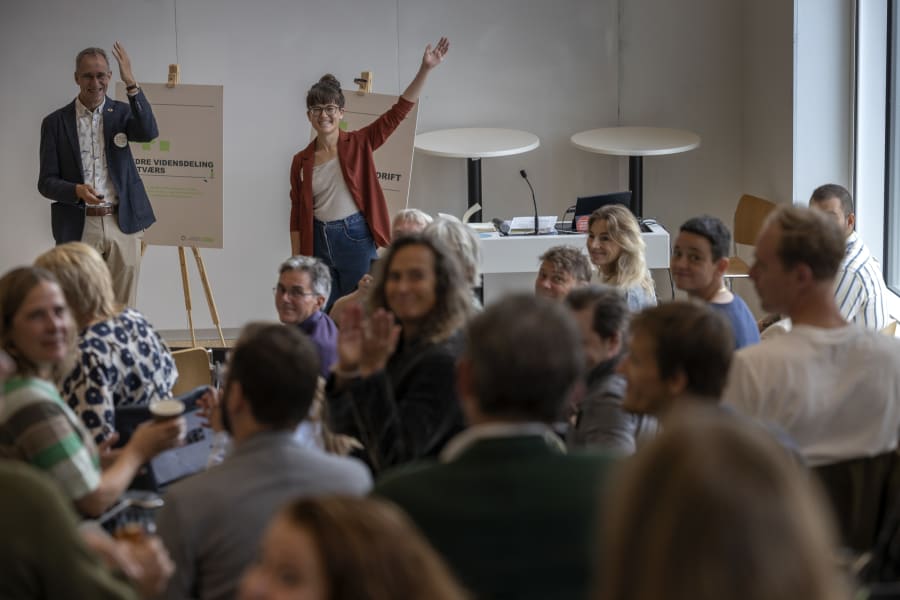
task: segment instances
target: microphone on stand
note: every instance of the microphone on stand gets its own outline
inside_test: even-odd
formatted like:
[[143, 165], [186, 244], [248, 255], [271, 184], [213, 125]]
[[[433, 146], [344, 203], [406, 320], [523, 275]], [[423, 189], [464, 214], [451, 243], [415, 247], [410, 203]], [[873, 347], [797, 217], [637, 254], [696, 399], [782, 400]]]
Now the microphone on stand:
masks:
[[523, 168], [520, 172], [521, 177], [525, 180], [529, 187], [530, 188], [533, 201], [534, 211], [534, 235], [538, 235], [539, 229], [539, 222], [538, 211], [536, 203], [536, 199], [534, 190], [527, 176], [526, 172]]

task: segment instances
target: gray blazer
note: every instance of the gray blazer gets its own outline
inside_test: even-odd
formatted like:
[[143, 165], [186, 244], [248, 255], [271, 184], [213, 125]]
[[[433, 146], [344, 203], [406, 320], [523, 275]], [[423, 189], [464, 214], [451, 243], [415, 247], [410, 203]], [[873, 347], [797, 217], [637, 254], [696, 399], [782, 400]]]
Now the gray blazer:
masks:
[[372, 481], [368, 469], [358, 460], [334, 456], [300, 446], [292, 440], [293, 431], [258, 434], [238, 445], [222, 464], [174, 485], [165, 495], [165, 504], [157, 520], [158, 532], [178, 569], [170, 581], [164, 598], [179, 599], [192, 598], [215, 599], [234, 598], [242, 573], [255, 557], [260, 539], [269, 521], [284, 504], [298, 497], [334, 494], [363, 496], [371, 489]]

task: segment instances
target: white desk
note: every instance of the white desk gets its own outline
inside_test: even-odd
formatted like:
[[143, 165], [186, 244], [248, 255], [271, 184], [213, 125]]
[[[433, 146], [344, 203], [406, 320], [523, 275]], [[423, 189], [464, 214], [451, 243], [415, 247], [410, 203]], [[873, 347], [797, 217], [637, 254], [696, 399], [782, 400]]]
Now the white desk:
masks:
[[646, 127], [610, 127], [590, 130], [574, 134], [570, 139], [573, 146], [586, 151], [608, 155], [629, 157], [629, 188], [632, 193], [632, 212], [638, 217], [642, 217], [642, 160], [644, 156], [654, 156], [686, 152], [697, 148], [701, 141], [699, 136], [693, 132], [674, 129]]
[[[530, 151], [538, 147], [540, 142], [536, 135], [523, 131], [509, 129], [489, 128], [459, 128], [453, 129], [438, 130], [417, 135], [415, 139], [415, 149], [427, 154], [440, 157], [467, 158], [468, 190], [468, 207], [481, 203], [482, 180], [481, 175], [481, 159], [514, 155]], [[474, 221], [481, 221], [481, 211], [472, 216]]]
[[[538, 257], [553, 246], [566, 245], [577, 247], [586, 253], [586, 234], [567, 234], [532, 236], [513, 236], [501, 237], [497, 233], [481, 235], [482, 270], [484, 277], [484, 302], [486, 306], [504, 294], [513, 291], [533, 291], [535, 278], [540, 265]], [[669, 268], [670, 246], [670, 235], [664, 228], [657, 224], [648, 224], [651, 231], [642, 233], [646, 246], [646, 261], [649, 269]]]

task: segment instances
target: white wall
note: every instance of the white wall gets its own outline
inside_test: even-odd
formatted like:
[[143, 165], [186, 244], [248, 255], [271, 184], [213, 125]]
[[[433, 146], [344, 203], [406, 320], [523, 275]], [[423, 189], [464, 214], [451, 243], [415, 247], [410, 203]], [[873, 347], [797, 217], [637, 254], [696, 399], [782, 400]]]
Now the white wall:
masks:
[[[706, 212], [731, 224], [735, 203], [740, 195], [741, 135], [741, 53], [740, 2], [736, 0], [684, 0], [677, 2], [650, 0], [630, 0], [623, 2], [622, 47], [621, 124], [668, 127], [691, 130], [700, 135], [702, 142], [698, 149], [687, 153], [644, 158], [644, 215], [655, 218], [673, 233], [685, 219]], [[620, 188], [627, 188], [627, 171], [623, 170]]]
[[[291, 0], [180, 0], [37, 0], [6, 8], [0, 26], [3, 131], [0, 152], [0, 271], [31, 260], [51, 244], [48, 201], [36, 193], [38, 133], [41, 117], [74, 98], [73, 57], [81, 47], [123, 41], [133, 57], [136, 75], [143, 81], [164, 81], [168, 64], [176, 61], [176, 35], [183, 82], [225, 85], [224, 121], [225, 249], [203, 251], [224, 327], [236, 327], [251, 318], [274, 318], [270, 291], [276, 266], [288, 253], [288, 169], [292, 154], [305, 145], [310, 132], [303, 113], [304, 90], [324, 72], [333, 72], [348, 86], [360, 70], [374, 70], [376, 92], [399, 93], [413, 75], [425, 44], [446, 33], [452, 41], [448, 60], [432, 75], [422, 99], [418, 131], [460, 126], [498, 126], [531, 130], [541, 138], [541, 148], [524, 155], [483, 161], [485, 217], [527, 212], [528, 192], [517, 171], [528, 169], [543, 213], [560, 213], [580, 195], [626, 188], [626, 160], [585, 153], [572, 148], [567, 139], [578, 130], [618, 124], [680, 127], [700, 133], [704, 143], [692, 153], [645, 159], [645, 211], [671, 229], [693, 214], [710, 212], [729, 222], [742, 187], [742, 7], [751, 0], [569, 0], [553, 3], [536, 0], [331, 0], [321, 3]], [[184, 329], [185, 323], [175, 249], [152, 247], [144, 260], [138, 305], [160, 329]], [[415, 156], [410, 205], [461, 214], [465, 203], [465, 161]], [[195, 326], [210, 327], [198, 282], [194, 282]]]
[[743, 4], [742, 83], [742, 126], [741, 130], [742, 180], [742, 191], [780, 203], [790, 202], [793, 195], [793, 4], [782, 0], [754, 0]]
[[836, 183], [852, 189], [852, 95], [853, 91], [852, 62], [853, 2], [849, 0], [794, 0], [795, 15], [794, 134], [793, 161], [793, 202], [806, 206], [812, 190], [824, 183]]

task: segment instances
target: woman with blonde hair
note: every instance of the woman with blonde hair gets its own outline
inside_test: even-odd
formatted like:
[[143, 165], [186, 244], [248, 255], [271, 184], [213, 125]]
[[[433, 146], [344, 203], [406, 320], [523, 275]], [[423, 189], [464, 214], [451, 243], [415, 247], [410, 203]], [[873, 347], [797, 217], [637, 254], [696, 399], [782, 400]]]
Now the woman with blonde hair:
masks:
[[128, 405], [144, 405], [169, 396], [178, 375], [171, 353], [163, 340], [141, 313], [132, 308], [118, 309], [115, 304], [110, 271], [96, 249], [80, 242], [71, 242], [57, 246], [38, 257], [34, 264], [53, 273], [59, 281], [75, 321], [78, 333], [76, 363], [60, 385], [62, 396], [80, 417], [99, 445], [115, 434], [115, 408]]
[[764, 430], [716, 410], [695, 408], [677, 414], [663, 433], [638, 453], [608, 488], [615, 491], [608, 501], [602, 533], [601, 557], [596, 600], [797, 600], [848, 600], [848, 586], [837, 564], [835, 534], [820, 493], [810, 477]]
[[631, 311], [636, 312], [645, 307], [657, 305], [654, 284], [645, 261], [645, 243], [642, 237], [639, 223], [627, 207], [619, 204], [612, 204], [597, 209], [591, 215], [588, 222], [587, 248], [591, 261], [597, 269], [591, 283], [611, 285], [623, 289]]
[[334, 497], [297, 500], [286, 507], [273, 519], [262, 540], [258, 559], [245, 573], [238, 596], [239, 600], [394, 600], [403, 599], [462, 600], [468, 597], [453, 578], [445, 564], [400, 510], [385, 502], [373, 499]]

